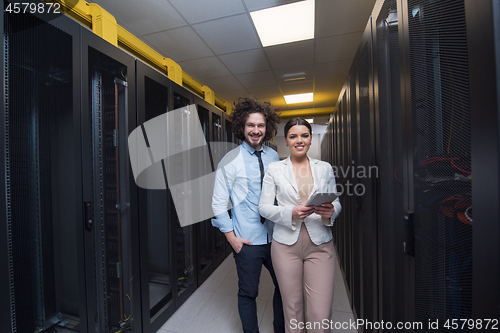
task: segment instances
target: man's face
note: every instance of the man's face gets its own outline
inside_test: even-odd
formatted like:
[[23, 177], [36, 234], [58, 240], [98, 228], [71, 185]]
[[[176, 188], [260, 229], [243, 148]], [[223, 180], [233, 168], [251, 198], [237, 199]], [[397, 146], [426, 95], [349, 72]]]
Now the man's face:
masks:
[[245, 123], [245, 127], [244, 131], [245, 141], [253, 148], [257, 150], [261, 148], [262, 141], [266, 133], [266, 122], [263, 114], [257, 112], [255, 113], [251, 113], [248, 117]]

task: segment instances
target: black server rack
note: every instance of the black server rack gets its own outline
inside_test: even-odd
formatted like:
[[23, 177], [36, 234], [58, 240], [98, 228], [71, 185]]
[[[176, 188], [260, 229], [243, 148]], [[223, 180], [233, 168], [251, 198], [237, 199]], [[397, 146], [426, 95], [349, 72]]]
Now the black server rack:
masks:
[[499, 162], [500, 127], [498, 119], [499, 115], [500, 49], [500, 42], [498, 38], [500, 34], [500, 9], [498, 1], [484, 1], [480, 2], [465, 0], [465, 8], [467, 27], [467, 31], [470, 96], [470, 114], [472, 141], [472, 168], [474, 175], [472, 186], [472, 197], [474, 198], [475, 218], [478, 223], [473, 223], [473, 285], [472, 314], [474, 319], [500, 318], [500, 291], [498, 282], [500, 274], [500, 230], [498, 221], [500, 220], [500, 199]]
[[[176, 207], [174, 195], [179, 195], [179, 189], [175, 187], [180, 178], [187, 182], [195, 175], [200, 178], [214, 171], [215, 157], [222, 153], [216, 150], [224, 147], [210, 144], [223, 142], [222, 112], [196, 95], [172, 82], [167, 77], [141, 62], [137, 60], [138, 100], [138, 123], [143, 124], [152, 119], [170, 112], [176, 114], [166, 119], [165, 131], [172, 133], [165, 137], [168, 157], [162, 161], [166, 190], [139, 189], [140, 254], [142, 293], [142, 328], [144, 332], [156, 332], [162, 325], [183, 303], [197, 287], [202, 284], [225, 258], [225, 237], [212, 226], [209, 219], [185, 226], [180, 225], [180, 214], [186, 214], [183, 207]], [[213, 185], [207, 183], [205, 188], [197, 192], [200, 198], [192, 197], [194, 201], [188, 209], [198, 209], [197, 204], [212, 190], [204, 191]], [[200, 140], [201, 136], [206, 144], [202, 147], [191, 147], [192, 142]], [[158, 136], [149, 135], [149, 130], [143, 125], [150, 146], [156, 144], [150, 141]], [[199, 129], [193, 117], [198, 117], [202, 133], [194, 133]]]
[[380, 318], [392, 322], [405, 322], [405, 303], [411, 300], [405, 296], [405, 277], [410, 273], [405, 268], [405, 253], [402, 249], [405, 241], [406, 233], [403, 216], [405, 212], [405, 188], [403, 178], [404, 163], [403, 144], [403, 129], [401, 85], [400, 73], [401, 69], [399, 35], [401, 29], [397, 19], [402, 19], [398, 12], [398, 5], [396, 0], [389, 0], [380, 5], [380, 10], [377, 16], [373, 18], [374, 30], [373, 34], [376, 47], [374, 52], [375, 66], [375, 75], [378, 79], [377, 92], [374, 96], [376, 108], [376, 127], [379, 133], [376, 145], [379, 174], [377, 181], [377, 196], [380, 202], [377, 218], [380, 222], [377, 230], [379, 247], [378, 278], [379, 282], [378, 289], [384, 292], [378, 300]]
[[356, 99], [349, 102], [357, 104], [356, 108], [357, 122], [357, 146], [356, 151], [358, 156], [356, 168], [356, 177], [359, 185], [355, 184], [351, 196], [356, 198], [359, 238], [354, 241], [359, 248], [361, 261], [360, 268], [361, 281], [360, 286], [363, 299], [360, 310], [368, 321], [375, 321], [377, 317], [376, 310], [373, 306], [376, 300], [377, 275], [372, 273], [376, 271], [377, 259], [377, 245], [375, 236], [378, 221], [375, 216], [377, 212], [375, 190], [375, 182], [377, 175], [377, 168], [372, 167], [377, 165], [374, 148], [376, 140], [374, 113], [373, 96], [372, 30], [370, 18], [362, 39], [356, 58], [357, 84]]
[[[492, 37], [500, 31], [498, 20], [500, 6], [494, 1], [483, 1], [479, 7], [474, 1], [454, 1], [386, 0], [377, 2], [339, 99], [322, 144], [322, 156], [345, 173], [337, 175], [338, 183], [344, 185], [349, 181], [362, 185], [363, 193], [355, 193], [342, 199], [343, 211], [334, 225], [335, 243], [346, 279], [353, 308], [357, 317], [370, 322], [403, 323], [401, 330], [412, 332], [476, 331], [478, 325], [469, 325], [473, 320], [484, 328], [490, 318], [490, 329], [498, 315], [498, 278], [499, 274], [498, 225], [498, 95], [498, 42]], [[345, 172], [349, 165], [365, 168], [363, 176]], [[472, 214], [473, 203], [476, 209], [476, 224]], [[494, 163], [486, 163], [486, 156], [493, 157]], [[361, 331], [372, 331], [366, 327], [357, 327]], [[333, 146], [333, 152], [323, 152]], [[390, 330], [387, 326], [380, 331]]]
[[[336, 130], [335, 129], [336, 141], [336, 148], [335, 152], [336, 158], [336, 166], [340, 167], [343, 165], [342, 152], [342, 145], [343, 139], [341, 127], [341, 122], [342, 120], [340, 110], [342, 110], [345, 91], [345, 88], [339, 95], [339, 101], [337, 105], [338, 112], [334, 113]], [[345, 267], [347, 250], [345, 247], [345, 237], [344, 233], [345, 225], [345, 214], [341, 214], [336, 220], [335, 226], [337, 238], [335, 239], [337, 248], [339, 255], [339, 264], [341, 268]], [[337, 173], [337, 182], [343, 186], [344, 182], [342, 178], [342, 175]], [[342, 198], [341, 204], [343, 204], [344, 198]]]
[[[133, 177], [128, 154], [128, 135], [138, 126], [159, 115], [193, 104], [195, 94], [172, 82], [166, 76], [110, 44], [64, 15], [33, 15], [4, 10], [2, 18], [3, 46], [1, 71], [4, 79], [1, 83], [4, 99], [0, 130], [2, 150], [0, 165], [6, 176], [1, 181], [1, 209], [5, 223], [1, 233], [0, 262], [5, 268], [0, 275], [1, 291], [2, 327], [11, 332], [37, 332], [57, 330], [63, 332], [156, 332], [161, 326], [198, 286], [200, 254], [196, 242], [206, 239], [197, 232], [197, 225], [181, 227], [170, 190], [150, 190], [137, 187]], [[232, 135], [225, 132], [228, 116], [210, 104], [199, 101], [209, 109], [207, 141], [224, 141]], [[228, 253], [225, 239], [211, 227], [213, 262], [209, 270], [213, 271]], [[181, 137], [191, 134], [187, 125], [196, 115], [188, 111], [179, 121], [167, 124], [167, 130]], [[188, 153], [163, 165], [166, 172], [169, 167], [192, 169], [193, 164]], [[184, 147], [186, 142], [174, 140], [175, 149]], [[41, 7], [43, 2], [29, 1]], [[208, 158], [204, 163], [213, 168]], [[5, 10], [10, 2], [4, 0]]]
[[110, 332], [130, 327], [136, 331], [141, 327], [140, 312], [140, 279], [138, 267], [138, 240], [133, 236], [137, 234], [137, 215], [138, 211], [136, 186], [132, 175], [128, 153], [128, 135], [136, 126], [135, 59], [87, 30], [83, 28], [81, 32], [82, 78], [82, 165], [83, 199], [85, 203], [85, 233], [87, 296], [89, 326], [101, 332]]
[[1, 198], [2, 229], [1, 238], [2, 289], [1, 294], [2, 326], [5, 331], [30, 332], [58, 327], [62, 330], [87, 331], [86, 316], [82, 234], [83, 230], [82, 215], [80, 133], [79, 26], [60, 17], [17, 13], [7, 10], [11, 2], [5, 2], [2, 17], [3, 46], [2, 51], [2, 88], [3, 96], [1, 126], [1, 167], [3, 172]]
[[[216, 248], [217, 236], [218, 230], [212, 226], [210, 218], [197, 224], [198, 243], [198, 285], [200, 285], [207, 279], [217, 266], [218, 259], [217, 257]], [[212, 149], [211, 145], [217, 129], [213, 125], [213, 109], [214, 107], [207, 102], [196, 96], [194, 100], [203, 131], [206, 144], [208, 149], [203, 150], [204, 157], [202, 157], [210, 162], [210, 172], [214, 172], [214, 167], [216, 168]], [[200, 193], [200, 195], [207, 195], [207, 193]]]
[[224, 134], [225, 142], [231, 143], [235, 143], [235, 140], [234, 135], [232, 132], [232, 122], [231, 122], [229, 114], [225, 113], [223, 113], [224, 129]]
[[[198, 285], [201, 285], [215, 269], [215, 231], [211, 224], [211, 220], [207, 219], [197, 224], [198, 242], [197, 240], [199, 257], [198, 258]], [[211, 139], [211, 125], [210, 117], [211, 115], [209, 103], [195, 96], [195, 104], [207, 147], [209, 147]], [[211, 170], [209, 171], [213, 172], [213, 160], [211, 152], [209, 149], [203, 149], [204, 159], [208, 159], [210, 162]]]
[[[170, 221], [174, 238], [174, 246], [175, 266], [174, 275], [177, 282], [177, 287], [174, 291], [177, 298], [177, 303], [181, 304], [190, 296], [197, 286], [197, 275], [195, 271], [196, 263], [196, 250], [194, 226], [192, 225], [181, 227], [177, 214], [174, 210], [170, 215]], [[176, 110], [193, 104], [193, 93], [171, 81], [170, 111]], [[182, 115], [182, 120], [175, 126], [169, 126], [169, 130], [174, 130], [180, 137], [188, 135], [185, 131], [189, 129], [189, 117], [198, 117], [197, 114], [186, 113]], [[182, 154], [182, 158], [172, 160], [173, 166], [176, 170], [186, 170], [191, 165], [190, 160], [192, 156], [188, 151], [186, 154]], [[188, 144], [180, 139], [174, 143], [176, 149], [181, 150]], [[183, 175], [184, 179], [188, 175]]]
[[409, 198], [408, 227], [413, 233], [408, 254], [413, 258], [415, 307], [414, 320], [420, 322], [438, 320], [443, 323], [450, 319], [472, 319], [472, 209], [471, 145], [466, 26], [464, 2], [444, 1], [429, 3], [422, 1], [408, 1], [407, 6], [403, 11], [407, 20], [408, 43], [405, 50], [409, 57], [409, 75], [406, 79], [407, 90], [411, 92], [406, 101], [412, 109], [404, 115], [409, 126], [407, 133], [411, 133], [407, 146], [412, 148], [408, 155], [408, 177], [412, 178]]
[[[212, 135], [211, 142], [215, 143], [211, 147], [211, 151], [214, 156], [217, 156], [217, 158], [214, 162], [214, 170], [216, 170], [218, 162], [221, 156], [225, 155], [227, 146], [222, 144], [225, 140], [225, 134], [223, 112], [215, 107], [212, 107], [211, 120], [211, 125]], [[215, 237], [215, 258], [217, 267], [223, 260], [226, 256], [226, 247], [227, 241], [225, 235], [218, 230], [216, 230]]]

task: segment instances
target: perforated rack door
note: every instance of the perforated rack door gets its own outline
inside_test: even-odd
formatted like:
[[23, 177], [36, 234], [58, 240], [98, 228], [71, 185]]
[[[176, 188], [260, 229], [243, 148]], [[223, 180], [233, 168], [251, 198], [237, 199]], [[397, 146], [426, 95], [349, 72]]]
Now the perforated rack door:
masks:
[[379, 243], [381, 248], [382, 270], [379, 274], [382, 278], [383, 292], [383, 312], [381, 316], [384, 320], [394, 322], [405, 322], [405, 275], [405, 257], [404, 246], [406, 231], [403, 218], [405, 210], [404, 195], [406, 176], [404, 172], [403, 138], [403, 127], [401, 95], [399, 32], [400, 33], [397, 0], [386, 0], [383, 5], [376, 19], [376, 49], [377, 54], [379, 103], [378, 107], [379, 119], [379, 177], [380, 196], [379, 201], [380, 209], [378, 210], [381, 223], [379, 236]]
[[67, 221], [78, 221], [81, 213], [78, 201], [80, 194], [78, 185], [79, 173], [77, 150], [79, 139], [74, 124], [78, 124], [78, 117], [75, 109], [74, 78], [75, 73], [74, 60], [78, 56], [73, 52], [74, 39], [78, 32], [77, 27], [60, 21], [56, 24], [51, 24], [28, 13], [3, 11], [4, 39], [4, 93], [5, 145], [1, 150], [4, 155], [6, 169], [5, 176], [6, 218], [4, 227], [8, 234], [7, 244], [9, 263], [8, 267], [10, 291], [10, 308], [3, 311], [10, 312], [11, 328], [3, 322], [2, 329], [15, 332], [32, 332], [56, 326], [64, 326], [76, 330], [80, 329], [80, 314], [84, 312], [84, 302], [79, 292], [82, 281], [78, 273], [82, 264], [77, 236], [81, 236], [77, 225]]
[[134, 220], [132, 216], [132, 207], [136, 204], [131, 198], [130, 186], [131, 182], [127, 142], [130, 121], [128, 85], [129, 74], [127, 66], [103, 52], [91, 46], [86, 46], [85, 52], [88, 52], [88, 96], [83, 97], [89, 100], [89, 110], [85, 110], [84, 117], [88, 126], [84, 126], [84, 153], [91, 153], [90, 161], [85, 160], [85, 166], [90, 169], [90, 174], [84, 174], [84, 181], [90, 190], [87, 198], [91, 198], [93, 221], [87, 233], [92, 237], [93, 266], [95, 270], [95, 324], [101, 332], [117, 330], [122, 322], [130, 320], [133, 316], [133, 276], [132, 239]]

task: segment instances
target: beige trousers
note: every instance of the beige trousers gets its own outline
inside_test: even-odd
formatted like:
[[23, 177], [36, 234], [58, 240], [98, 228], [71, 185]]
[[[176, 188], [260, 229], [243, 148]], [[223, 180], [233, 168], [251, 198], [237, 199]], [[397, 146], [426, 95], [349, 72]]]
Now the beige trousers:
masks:
[[[333, 298], [335, 261], [334, 250], [332, 241], [316, 246], [311, 240], [303, 222], [297, 243], [290, 245], [284, 245], [273, 240], [271, 248], [271, 256], [282, 298], [284, 311], [286, 333], [318, 333], [331, 332], [331, 326], [330, 322]], [[304, 304], [304, 293], [307, 301], [305, 308]]]

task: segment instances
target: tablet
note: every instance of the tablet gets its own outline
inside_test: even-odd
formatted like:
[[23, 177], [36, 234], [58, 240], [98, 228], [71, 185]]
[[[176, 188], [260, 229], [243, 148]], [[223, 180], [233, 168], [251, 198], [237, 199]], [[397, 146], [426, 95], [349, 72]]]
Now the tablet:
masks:
[[316, 193], [312, 196], [311, 196], [304, 206], [319, 206], [324, 203], [330, 203], [334, 201], [340, 194], [341, 193]]

